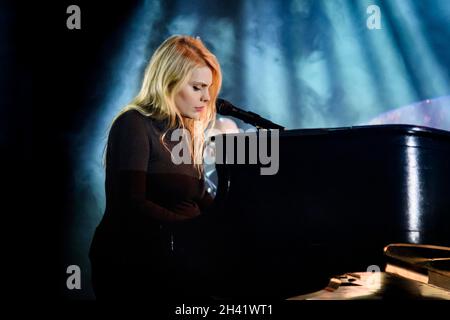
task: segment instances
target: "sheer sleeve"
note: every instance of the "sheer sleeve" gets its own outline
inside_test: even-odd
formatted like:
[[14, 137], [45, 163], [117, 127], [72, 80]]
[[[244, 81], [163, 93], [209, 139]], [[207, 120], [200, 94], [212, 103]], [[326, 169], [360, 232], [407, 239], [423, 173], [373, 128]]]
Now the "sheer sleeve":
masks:
[[145, 119], [136, 111], [129, 111], [120, 116], [116, 121], [112, 127], [108, 143], [108, 148], [110, 159], [110, 165], [116, 170], [121, 171], [125, 171], [129, 170], [134, 171], [142, 171], [147, 172], [148, 168], [148, 163], [150, 156], [150, 142], [147, 125], [146, 126]]
[[189, 204], [182, 203], [177, 207], [169, 209], [163, 207], [147, 199], [145, 195], [147, 175], [144, 171], [128, 171], [120, 171], [121, 202], [125, 209], [135, 213], [141, 216], [147, 217], [165, 222], [173, 222], [182, 221], [196, 217], [200, 212], [197, 210], [189, 210]]

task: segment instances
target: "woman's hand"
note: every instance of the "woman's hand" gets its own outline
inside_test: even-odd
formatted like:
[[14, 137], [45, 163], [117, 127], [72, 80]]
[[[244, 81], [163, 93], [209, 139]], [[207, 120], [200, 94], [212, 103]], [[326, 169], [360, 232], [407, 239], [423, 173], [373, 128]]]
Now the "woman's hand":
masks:
[[186, 217], [188, 219], [198, 217], [201, 213], [200, 209], [196, 202], [192, 201], [182, 201], [170, 209], [173, 212], [178, 215]]

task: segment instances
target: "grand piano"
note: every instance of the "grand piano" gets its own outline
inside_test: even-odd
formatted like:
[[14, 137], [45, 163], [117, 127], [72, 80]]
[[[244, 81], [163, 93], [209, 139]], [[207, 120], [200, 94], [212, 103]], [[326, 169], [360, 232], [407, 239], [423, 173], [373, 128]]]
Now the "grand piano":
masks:
[[[255, 164], [238, 164], [234, 161], [216, 164], [218, 183], [215, 201], [217, 212], [213, 230], [214, 239], [211, 243], [214, 248], [214, 272], [218, 297], [275, 297], [284, 298], [324, 288], [333, 275], [348, 272], [365, 271], [375, 267], [384, 268], [383, 248], [390, 243], [424, 244], [450, 246], [450, 132], [425, 127], [406, 125], [371, 125], [326, 129], [285, 130], [279, 133], [279, 171], [273, 175], [262, 175], [260, 168], [266, 166], [259, 161]], [[253, 133], [223, 134], [222, 139], [238, 139], [246, 137], [247, 146]], [[220, 147], [225, 155], [236, 152], [236, 144], [232, 147], [224, 143]], [[269, 134], [268, 143], [274, 143]]]

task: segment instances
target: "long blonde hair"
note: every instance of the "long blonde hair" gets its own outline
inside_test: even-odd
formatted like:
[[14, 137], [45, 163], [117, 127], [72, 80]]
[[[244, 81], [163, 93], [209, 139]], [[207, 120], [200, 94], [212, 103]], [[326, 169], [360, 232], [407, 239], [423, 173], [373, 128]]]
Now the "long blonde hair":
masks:
[[[216, 100], [221, 87], [222, 79], [220, 66], [215, 56], [208, 50], [200, 39], [182, 35], [174, 35], [165, 40], [154, 53], [146, 67], [141, 89], [134, 99], [119, 112], [112, 122], [111, 126], [120, 115], [129, 110], [136, 110], [143, 115], [159, 120], [168, 119], [168, 127], [161, 137], [162, 144], [168, 149], [164, 141], [165, 136], [168, 130], [178, 128], [180, 124], [183, 129], [187, 129], [191, 135], [188, 142], [191, 158], [198, 171], [200, 177], [202, 173], [203, 151], [205, 143], [204, 134], [208, 127], [213, 127], [216, 115]], [[209, 89], [210, 100], [206, 111], [201, 113], [201, 118], [198, 120], [183, 118], [175, 104], [175, 96], [188, 81], [194, 69], [203, 66], [209, 67], [212, 73], [212, 83]]]

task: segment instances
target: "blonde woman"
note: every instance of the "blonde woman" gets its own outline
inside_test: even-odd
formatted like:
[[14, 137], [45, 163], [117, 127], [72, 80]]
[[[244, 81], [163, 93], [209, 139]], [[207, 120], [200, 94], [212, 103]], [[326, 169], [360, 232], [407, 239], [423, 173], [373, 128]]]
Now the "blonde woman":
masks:
[[[111, 126], [108, 138], [105, 161], [106, 167], [106, 209], [102, 220], [96, 230], [90, 252], [93, 286], [97, 299], [158, 298], [165, 299], [206, 294], [202, 285], [208, 282], [201, 276], [207, 266], [205, 247], [208, 241], [199, 222], [212, 203], [212, 198], [205, 189], [202, 163], [205, 131], [213, 125], [216, 114], [215, 104], [221, 85], [221, 71], [217, 59], [205, 46], [200, 39], [187, 36], [172, 36], [163, 42], [154, 53], [146, 69], [141, 89], [137, 95], [116, 117]], [[184, 143], [180, 152], [180, 140]]]

